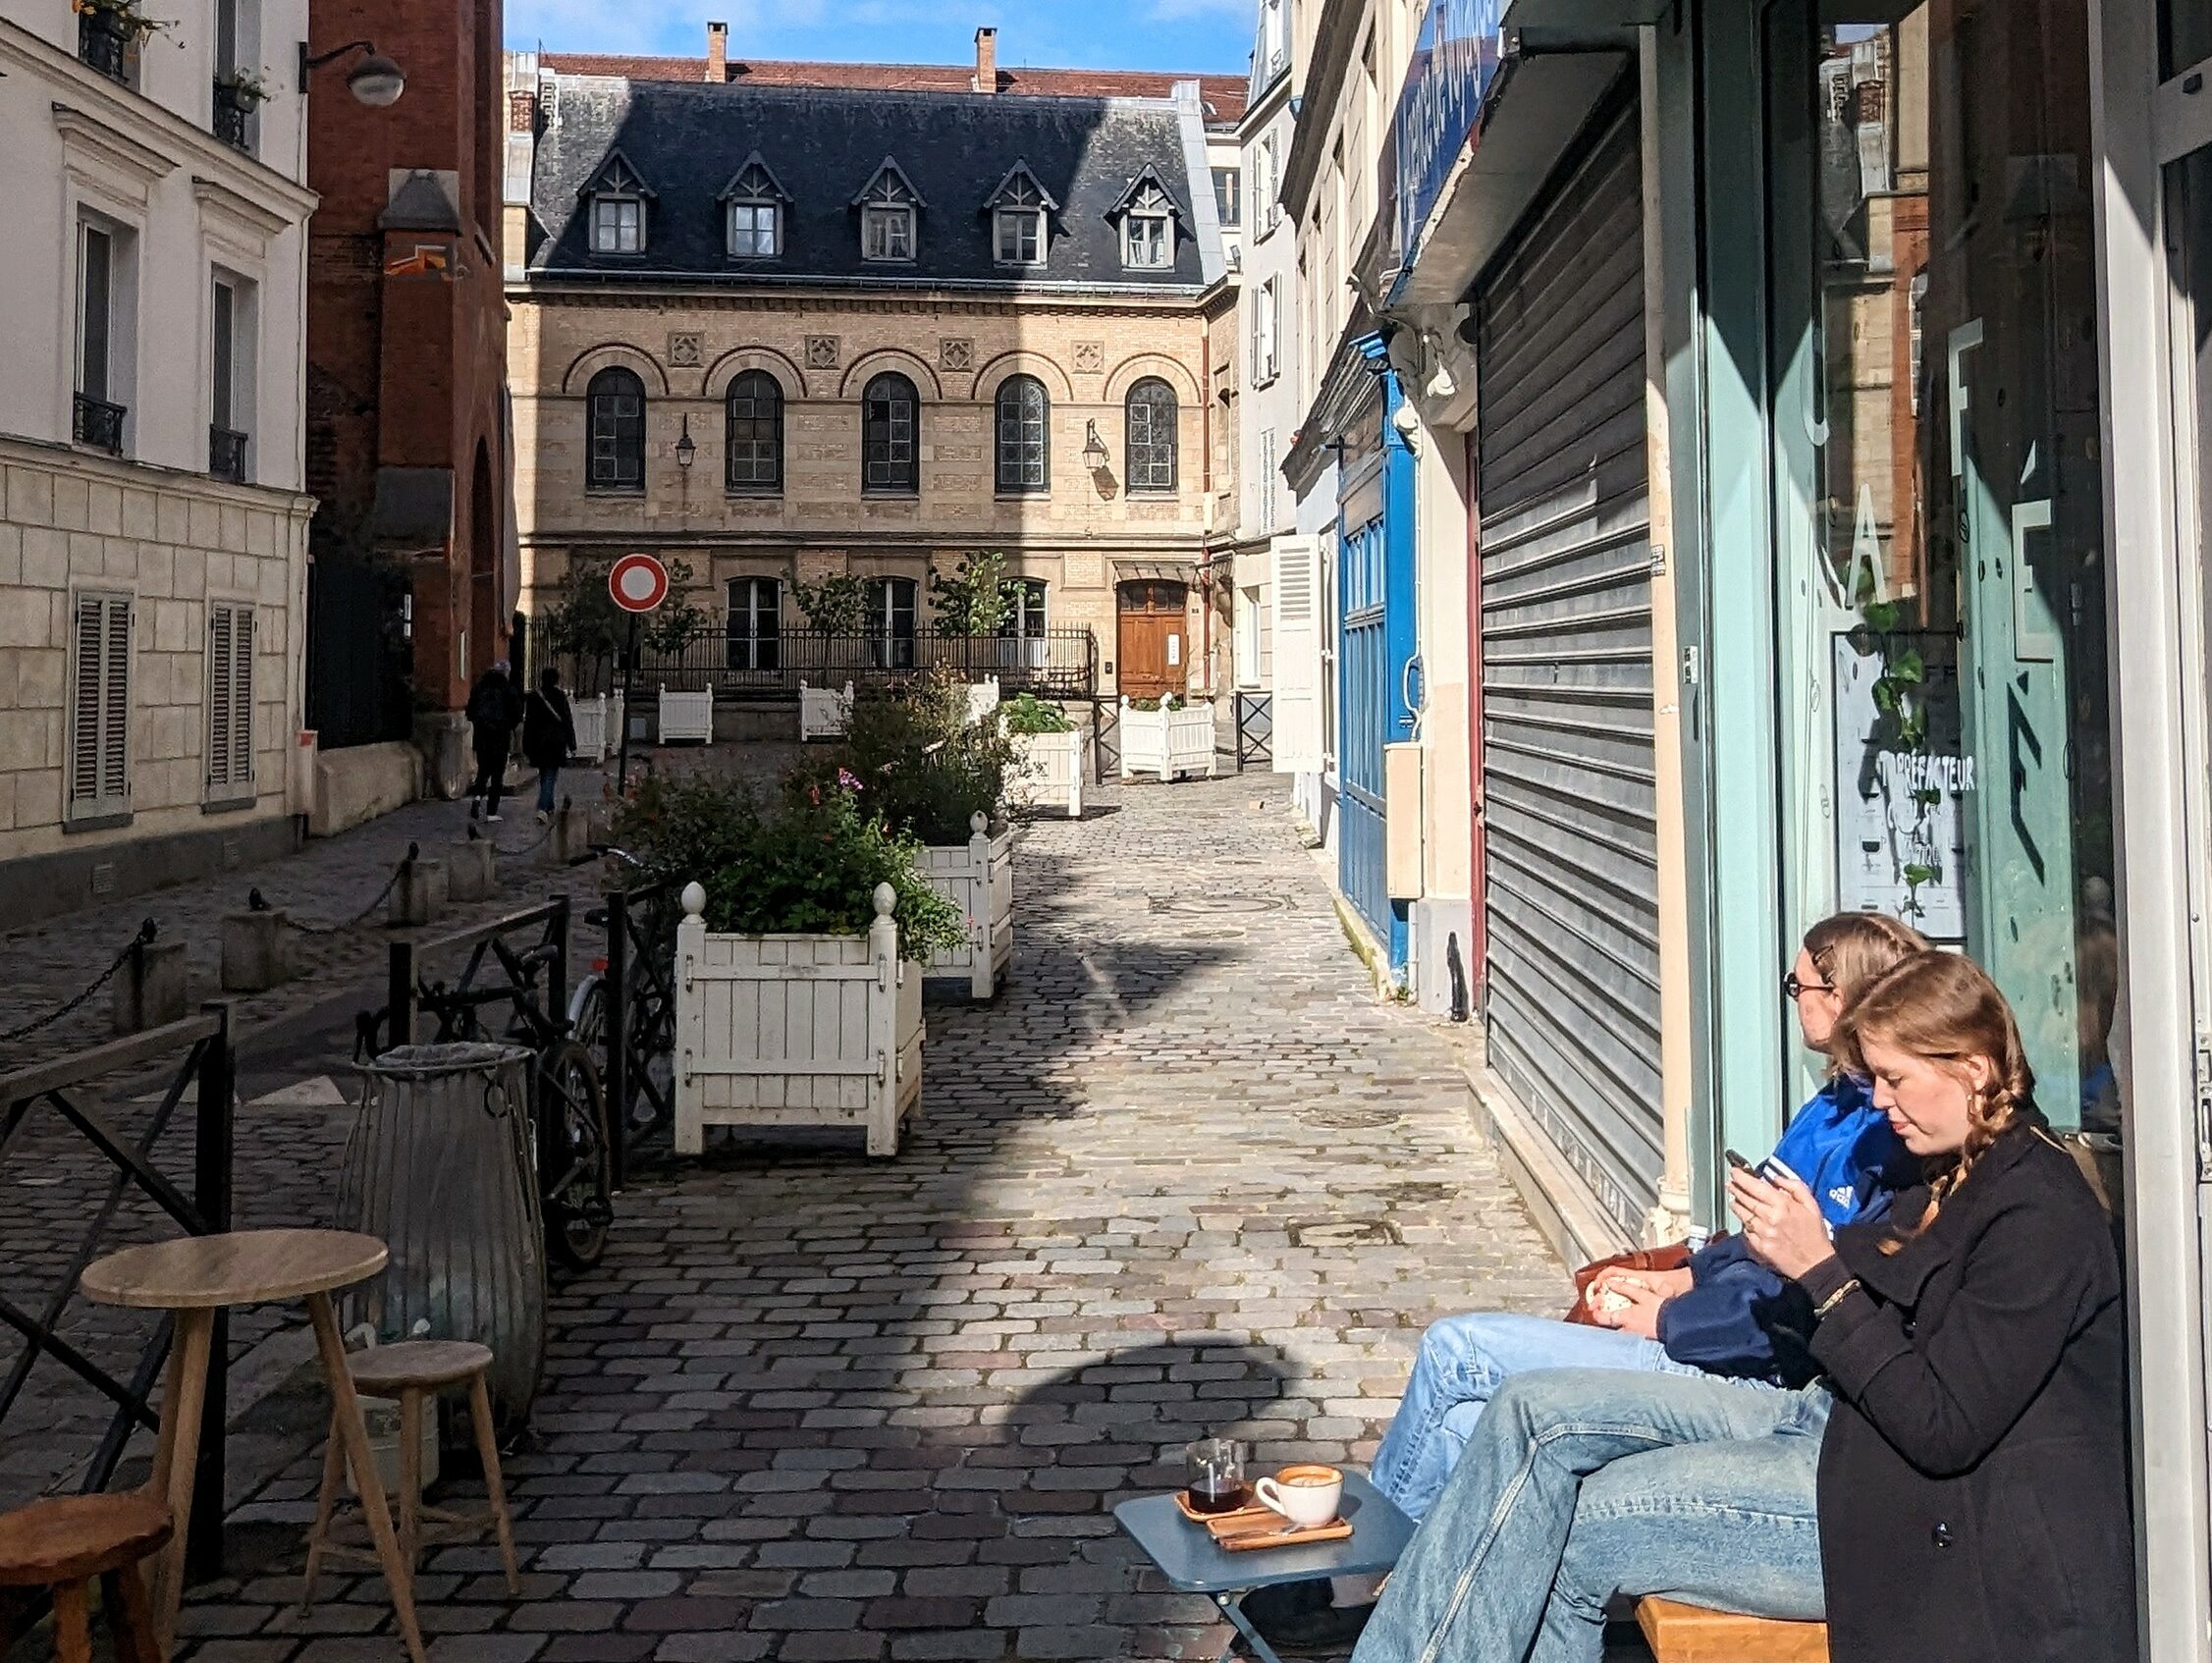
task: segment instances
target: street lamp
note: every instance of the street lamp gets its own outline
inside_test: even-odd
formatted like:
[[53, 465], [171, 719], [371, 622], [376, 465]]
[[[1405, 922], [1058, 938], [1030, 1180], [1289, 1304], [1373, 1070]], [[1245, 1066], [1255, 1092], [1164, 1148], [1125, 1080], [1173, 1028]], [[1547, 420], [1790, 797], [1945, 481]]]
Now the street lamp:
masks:
[[1086, 441], [1082, 453], [1082, 459], [1091, 471], [1096, 472], [1106, 468], [1109, 458], [1107, 450], [1098, 430], [1097, 422], [1094, 418], [1087, 421]]
[[309, 73], [355, 51], [365, 54], [347, 74], [348, 86], [358, 102], [372, 108], [388, 108], [399, 100], [405, 87], [405, 74], [395, 62], [379, 53], [372, 41], [357, 39], [310, 58], [304, 40], [299, 45], [299, 92], [307, 93]]
[[689, 433], [688, 424], [688, 413], [682, 416], [682, 428], [675, 450], [675, 458], [679, 467], [687, 472], [693, 465], [696, 456], [697, 448]]

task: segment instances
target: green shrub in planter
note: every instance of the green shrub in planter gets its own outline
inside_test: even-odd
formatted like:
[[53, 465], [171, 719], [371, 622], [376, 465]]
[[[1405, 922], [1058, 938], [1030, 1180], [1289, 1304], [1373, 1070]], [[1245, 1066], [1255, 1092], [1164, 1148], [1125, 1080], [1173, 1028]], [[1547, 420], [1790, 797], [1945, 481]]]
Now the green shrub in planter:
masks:
[[1180, 695], [1170, 694], [1163, 697], [1155, 696], [1128, 700], [1131, 710], [1142, 712], [1176, 711], [1185, 708], [1187, 701]]
[[1000, 704], [999, 713], [1008, 733], [1023, 736], [1070, 731], [1074, 724], [1061, 708], [1039, 699], [1033, 694], [1025, 692]]
[[649, 877], [680, 885], [697, 881], [708, 894], [704, 918], [710, 931], [748, 934], [864, 935], [874, 920], [873, 893], [878, 883], [893, 886], [902, 957], [918, 961], [967, 943], [966, 920], [960, 909], [931, 886], [916, 870], [917, 840], [891, 832], [879, 818], [862, 810], [855, 789], [833, 776], [828, 781], [801, 782], [780, 795], [764, 799], [737, 782], [714, 779], [647, 780], [626, 803], [616, 822], [617, 840], [643, 862]]
[[995, 715], [979, 722], [969, 722], [966, 684], [950, 671], [937, 671], [888, 694], [863, 693], [856, 702], [843, 744], [834, 756], [834, 765], [857, 778], [862, 810], [881, 817], [891, 828], [930, 845], [966, 844], [973, 814], [1001, 817], [1008, 776], [1019, 764], [1018, 751]]

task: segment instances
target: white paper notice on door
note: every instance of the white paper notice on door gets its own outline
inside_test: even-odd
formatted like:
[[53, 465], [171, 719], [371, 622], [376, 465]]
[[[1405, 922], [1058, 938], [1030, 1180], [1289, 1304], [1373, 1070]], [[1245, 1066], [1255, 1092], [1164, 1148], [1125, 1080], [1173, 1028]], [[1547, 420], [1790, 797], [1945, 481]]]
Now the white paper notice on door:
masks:
[[1169, 668], [1177, 668], [1180, 664], [1180, 655], [1181, 641], [1179, 635], [1171, 634], [1166, 637], [1166, 661]]

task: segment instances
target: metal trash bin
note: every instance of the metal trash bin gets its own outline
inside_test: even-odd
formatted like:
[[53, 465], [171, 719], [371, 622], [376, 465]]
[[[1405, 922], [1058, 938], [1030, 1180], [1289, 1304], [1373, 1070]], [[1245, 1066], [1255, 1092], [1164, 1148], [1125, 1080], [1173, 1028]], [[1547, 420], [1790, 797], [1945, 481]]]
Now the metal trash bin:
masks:
[[524, 1423], [539, 1386], [545, 1359], [547, 1291], [542, 1213], [534, 1173], [533, 1132], [529, 1108], [531, 1051], [512, 1045], [478, 1043], [399, 1046], [365, 1065], [363, 1101], [346, 1154], [338, 1190], [338, 1223], [388, 1242], [392, 1259], [383, 1273], [347, 1295], [342, 1317], [346, 1332], [366, 1323], [382, 1344], [406, 1339], [425, 1320], [429, 1337], [479, 1342], [495, 1353], [488, 1383], [497, 1421], [509, 1430]]

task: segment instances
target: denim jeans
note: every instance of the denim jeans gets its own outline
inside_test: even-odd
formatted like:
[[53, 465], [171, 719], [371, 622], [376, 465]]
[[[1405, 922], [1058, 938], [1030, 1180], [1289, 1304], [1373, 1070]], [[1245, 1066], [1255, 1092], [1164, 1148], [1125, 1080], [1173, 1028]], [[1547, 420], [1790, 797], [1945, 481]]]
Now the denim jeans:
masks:
[[538, 781], [537, 809], [542, 814], [551, 814], [556, 806], [556, 789], [559, 772], [558, 767], [541, 769]]
[[1816, 1508], [1817, 1462], [1831, 1402], [1823, 1386], [1785, 1391], [1716, 1377], [1578, 1370], [1538, 1370], [1509, 1379], [1492, 1398], [1449, 1482], [1396, 1567], [1354, 1654], [1354, 1663], [1598, 1663], [1606, 1607], [1612, 1597], [1656, 1594], [1752, 1615], [1813, 1621], [1824, 1615]]
[[1696, 1367], [1675, 1362], [1657, 1341], [1619, 1331], [1544, 1317], [1495, 1313], [1479, 1313], [1438, 1319], [1426, 1330], [1399, 1408], [1377, 1451], [1372, 1470], [1373, 1482], [1409, 1516], [1420, 1520], [1436, 1500], [1488, 1403], [1506, 1377], [1538, 1368], [1585, 1368], [1701, 1374]]

